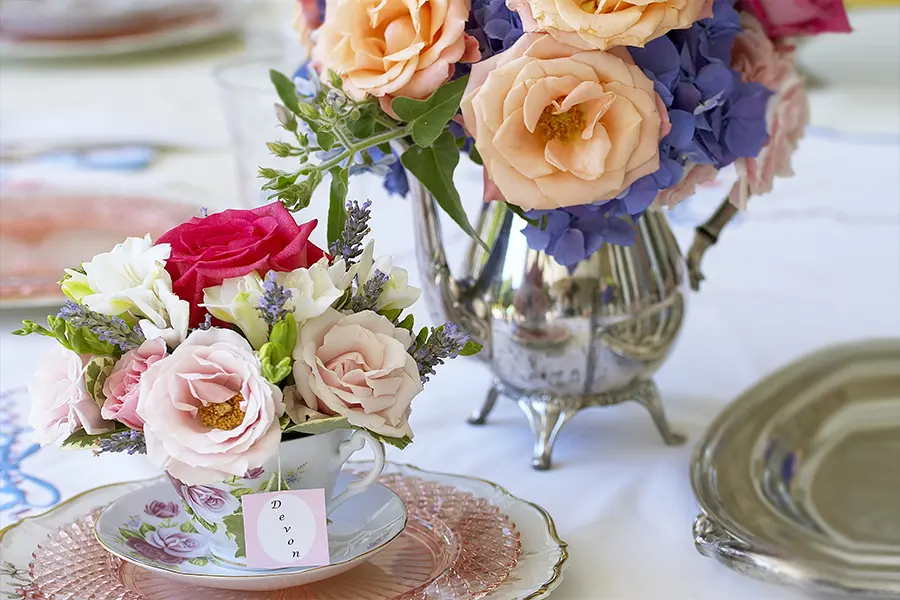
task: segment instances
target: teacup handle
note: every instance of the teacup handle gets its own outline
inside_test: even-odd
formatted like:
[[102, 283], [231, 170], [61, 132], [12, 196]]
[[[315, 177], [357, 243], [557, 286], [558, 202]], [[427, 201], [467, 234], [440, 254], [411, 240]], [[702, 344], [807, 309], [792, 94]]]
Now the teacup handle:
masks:
[[348, 499], [361, 493], [378, 480], [385, 466], [385, 458], [383, 445], [370, 434], [362, 430], [355, 430], [353, 434], [339, 445], [338, 450], [340, 464], [342, 465], [357, 451], [363, 448], [367, 442], [370, 446], [374, 455], [374, 465], [371, 471], [361, 479], [348, 484], [345, 490], [326, 502], [326, 513], [329, 514]]

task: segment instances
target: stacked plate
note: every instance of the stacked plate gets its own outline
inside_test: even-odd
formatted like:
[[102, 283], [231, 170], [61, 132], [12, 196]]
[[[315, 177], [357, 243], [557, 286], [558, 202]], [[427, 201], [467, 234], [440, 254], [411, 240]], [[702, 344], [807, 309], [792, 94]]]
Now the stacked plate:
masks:
[[[347, 501], [332, 514], [329, 529], [330, 565], [267, 571], [233, 567], [210, 556], [192, 553], [189, 537], [192, 527], [170, 485], [162, 479], [113, 485], [91, 490], [40, 516], [24, 520], [0, 533], [0, 553], [4, 557], [0, 590], [16, 597], [122, 600], [277, 600], [324, 598], [332, 600], [420, 600], [535, 599], [545, 597], [559, 584], [567, 558], [566, 545], [557, 537], [552, 520], [543, 509], [515, 497], [492, 483], [472, 478], [428, 472], [404, 465], [388, 464], [380, 484]], [[342, 473], [339, 488], [356, 478], [352, 471]], [[367, 471], [367, 463], [350, 463], [350, 468]]]
[[56, 58], [118, 54], [184, 44], [204, 40], [234, 30], [237, 24], [235, 5], [240, 3], [221, 0], [144, 0], [140, 2], [129, 0], [0, 0], [0, 56], [14, 58]]

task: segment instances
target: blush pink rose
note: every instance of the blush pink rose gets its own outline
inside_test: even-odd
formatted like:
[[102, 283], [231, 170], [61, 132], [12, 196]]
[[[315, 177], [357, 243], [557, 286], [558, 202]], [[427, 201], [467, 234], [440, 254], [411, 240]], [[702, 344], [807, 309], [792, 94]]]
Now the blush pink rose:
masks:
[[812, 36], [828, 32], [846, 33], [852, 30], [843, 0], [742, 0], [738, 7], [754, 14], [759, 20], [768, 36], [774, 38], [797, 36]]
[[810, 117], [809, 105], [804, 81], [797, 70], [792, 47], [777, 46], [769, 39], [760, 21], [748, 13], [742, 13], [741, 22], [744, 30], [736, 39], [733, 53], [732, 66], [742, 77], [743, 81], [760, 83], [775, 92], [769, 100], [766, 117], [769, 140], [756, 158], [740, 158], [735, 163], [736, 170], [744, 185], [738, 186], [739, 193], [732, 196], [732, 200], [740, 209], [745, 207], [750, 195], [761, 195], [771, 191], [776, 177], [785, 177], [793, 175], [791, 160], [803, 136]]
[[388, 110], [391, 98], [399, 96], [421, 99], [429, 96], [452, 76], [456, 62], [476, 62], [480, 57], [477, 41], [464, 33], [472, 0], [422, 0], [415, 2], [400, 0], [334, 0], [329, 3], [324, 22], [318, 33], [314, 57], [317, 63], [340, 74], [344, 80], [346, 90], [359, 100], [371, 96], [382, 99], [382, 105]]
[[167, 351], [166, 344], [161, 338], [155, 338], [144, 342], [141, 346], [128, 352], [119, 359], [104, 384], [103, 391], [106, 398], [101, 411], [102, 416], [106, 419], [118, 421], [133, 429], [143, 430], [143, 422], [137, 414], [137, 409], [140, 389], [139, 384], [142, 375], [150, 366], [165, 356]]
[[[346, 417], [351, 424], [390, 437], [413, 436], [408, 421], [412, 400], [423, 388], [416, 362], [407, 351], [413, 340], [411, 334], [405, 329], [395, 327], [388, 319], [369, 310], [345, 316], [332, 308], [325, 313], [307, 322], [300, 331], [298, 342], [295, 347], [293, 372], [297, 391], [308, 410]], [[288, 413], [294, 415], [299, 407], [288, 406]]]
[[474, 66], [461, 105], [466, 128], [473, 137], [490, 178], [507, 201], [526, 209], [552, 209], [613, 199], [640, 177], [655, 172], [659, 166], [659, 139], [668, 129], [668, 114], [646, 75], [633, 63], [627, 51], [618, 48], [608, 52], [596, 50], [583, 51], [560, 43], [547, 34], [525, 34], [508, 50]]
[[281, 435], [279, 419], [284, 412], [281, 391], [262, 376], [258, 358], [245, 338], [231, 330], [213, 328], [193, 331], [169, 356], [155, 362], [141, 375], [137, 415], [143, 420], [148, 459], [174, 477], [188, 485], [200, 485], [218, 482], [230, 476], [242, 477], [250, 468], [260, 466], [277, 453]]
[[318, 0], [295, 0], [294, 5], [294, 13], [292, 26], [303, 48], [310, 54], [314, 48], [313, 39], [313, 32], [321, 26], [324, 16], [319, 8], [319, 4]]
[[685, 166], [684, 173], [681, 180], [675, 185], [670, 188], [661, 191], [654, 202], [658, 206], [674, 207], [685, 199], [694, 195], [697, 187], [703, 185], [713, 182], [717, 178], [719, 171], [716, 167], [710, 164], [695, 164], [691, 163]]
[[638, 0], [609, 2], [599, 1], [585, 3], [577, 0], [507, 0], [507, 5], [520, 15], [526, 32], [547, 32], [559, 41], [577, 48], [605, 50], [617, 46], [636, 46], [640, 47], [674, 29], [685, 29], [699, 19], [712, 17], [713, 0]]
[[100, 408], [86, 390], [84, 378], [85, 360], [75, 352], [67, 349], [58, 344], [54, 344], [50, 351], [46, 354], [28, 387], [32, 401], [29, 422], [34, 430], [37, 441], [43, 445], [53, 443], [83, 428], [90, 435], [109, 432], [114, 429], [115, 423], [103, 419]]

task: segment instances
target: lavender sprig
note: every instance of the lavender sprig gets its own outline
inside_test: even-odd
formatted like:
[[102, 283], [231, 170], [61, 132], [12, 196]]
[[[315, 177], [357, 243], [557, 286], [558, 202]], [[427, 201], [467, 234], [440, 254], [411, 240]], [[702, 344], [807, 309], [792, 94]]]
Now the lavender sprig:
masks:
[[457, 357], [466, 345], [470, 337], [459, 329], [455, 323], [448, 322], [438, 328], [432, 328], [430, 336], [420, 344], [414, 344], [409, 351], [417, 363], [422, 383], [429, 382], [429, 376], [435, 374], [435, 367], [444, 364], [445, 359], [452, 359]]
[[361, 205], [354, 200], [347, 203], [346, 207], [347, 215], [340, 238], [331, 244], [330, 251], [333, 255], [342, 257], [349, 267], [350, 262], [361, 255], [363, 251], [362, 243], [366, 235], [371, 231], [368, 223], [371, 216], [369, 209], [372, 201], [366, 201]]
[[350, 307], [351, 312], [355, 313], [370, 310], [376, 310], [378, 301], [389, 279], [388, 275], [376, 269], [372, 277], [363, 284], [358, 286], [356, 294], [352, 297]]
[[58, 317], [74, 326], [87, 328], [102, 341], [119, 347], [124, 353], [139, 346], [146, 340], [138, 328], [132, 328], [121, 318], [117, 316], [107, 316], [91, 310], [86, 306], [70, 300], [66, 302], [59, 312]]
[[137, 454], [146, 454], [146, 445], [144, 436], [142, 432], [130, 429], [126, 431], [116, 432], [107, 437], [100, 438], [97, 443], [99, 448], [93, 452], [96, 456], [105, 452], [110, 452], [119, 453], [126, 452], [130, 455]]
[[265, 279], [263, 286], [263, 294], [256, 309], [260, 312], [263, 319], [270, 329], [290, 312], [286, 307], [286, 303], [292, 297], [292, 292], [277, 282], [275, 271], [269, 271]]

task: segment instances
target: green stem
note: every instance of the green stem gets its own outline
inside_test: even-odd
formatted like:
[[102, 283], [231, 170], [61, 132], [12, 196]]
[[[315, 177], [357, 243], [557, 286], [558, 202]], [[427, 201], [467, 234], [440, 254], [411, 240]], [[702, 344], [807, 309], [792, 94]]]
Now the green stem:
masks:
[[361, 151], [372, 147], [404, 137], [410, 134], [411, 129], [408, 125], [394, 130], [370, 137], [355, 144], [351, 144], [339, 155], [317, 166], [316, 169], [323, 172], [327, 171], [333, 167], [338, 165], [344, 160], [355, 155]]

